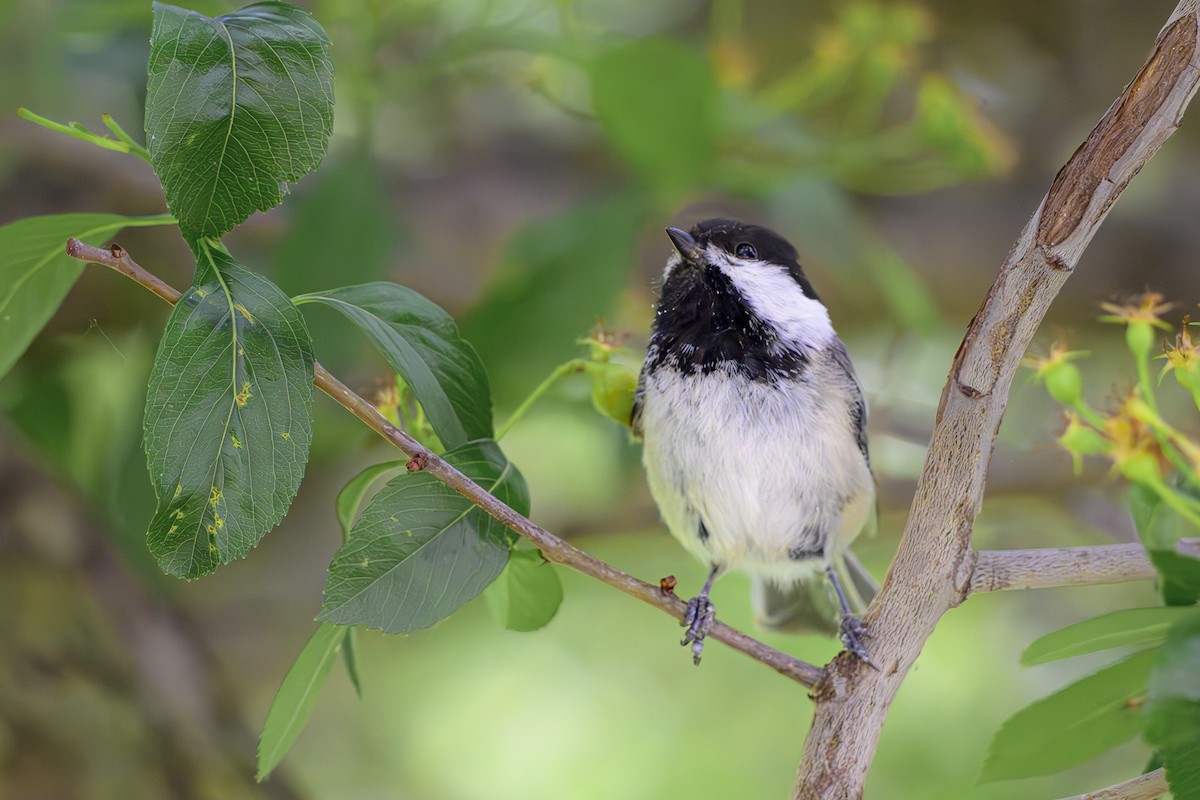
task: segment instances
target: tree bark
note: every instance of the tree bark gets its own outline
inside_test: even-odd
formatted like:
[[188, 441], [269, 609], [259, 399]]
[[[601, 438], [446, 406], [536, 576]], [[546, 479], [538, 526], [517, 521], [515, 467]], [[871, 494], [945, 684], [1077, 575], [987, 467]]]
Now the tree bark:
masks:
[[882, 587], [863, 620], [868, 632], [868, 648], [882, 669], [875, 671], [844, 652], [827, 668], [827, 678], [812, 691], [816, 704], [812, 727], [805, 744], [793, 796], [805, 800], [853, 800], [863, 796], [866, 777], [887, 712], [906, 675], [941, 616], [968, 596], [977, 558], [971, 547], [971, 532], [981, 504], [988, 464], [1015, 371], [1047, 308], [1073, 270], [1088, 243], [1126, 185], [1178, 126], [1184, 110], [1197, 89], [1197, 0], [1183, 0], [1160, 33], [1149, 59], [1055, 178], [1045, 198], [1021, 234], [972, 322], [954, 359], [937, 414], [933, 436], [900, 546]]

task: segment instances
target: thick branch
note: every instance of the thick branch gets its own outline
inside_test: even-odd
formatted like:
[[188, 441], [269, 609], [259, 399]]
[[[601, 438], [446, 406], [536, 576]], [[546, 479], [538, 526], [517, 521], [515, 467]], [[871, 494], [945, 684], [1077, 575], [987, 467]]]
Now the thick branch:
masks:
[[1127, 781], [1097, 791], [1062, 799], [1066, 800], [1154, 800], [1167, 793], [1169, 789], [1165, 775], [1164, 770], [1160, 768]]
[[[541, 528], [500, 501], [388, 420], [369, 402], [355, 393], [318, 363], [315, 368], [314, 384], [429, 472], [512, 530], [533, 542], [546, 559], [570, 567], [662, 610], [681, 620], [687, 607], [681, 599], [611, 566]], [[777, 650], [723, 623], [717, 622], [708, 635], [810, 688], [824, 677], [823, 669]], [[136, 263], [123, 249], [114, 244], [107, 248], [92, 247], [73, 238], [68, 240], [66, 251], [73, 258], [110, 267], [131, 278], [173, 305], [181, 294]]]
[[979, 552], [969, 587], [971, 593], [1112, 583], [1150, 579], [1157, 575], [1140, 543], [1110, 545]]
[[954, 360], [937, 415], [934, 432], [901, 544], [883, 585], [864, 618], [870, 652], [883, 669], [875, 672], [843, 652], [828, 668], [828, 678], [813, 691], [817, 704], [795, 784], [794, 797], [809, 800], [853, 800], [862, 797], [867, 774], [887, 712], [904, 678], [941, 616], [968, 596], [975, 559], [969, 540], [982, 499], [990, 457], [1017, 366], [1048, 308], [1120, 193], [1176, 128], [1197, 87], [1197, 10], [1200, 0], [1183, 0], [1159, 35], [1149, 59], [1061, 171], [1014, 246], [968, 330]]

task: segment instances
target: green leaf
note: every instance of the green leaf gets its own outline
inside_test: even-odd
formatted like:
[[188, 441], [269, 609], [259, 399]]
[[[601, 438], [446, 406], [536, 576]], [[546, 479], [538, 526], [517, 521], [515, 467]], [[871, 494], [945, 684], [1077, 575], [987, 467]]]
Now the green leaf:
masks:
[[342, 651], [344, 664], [349, 678], [358, 696], [362, 698], [362, 686], [358, 666], [358, 658], [357, 653], [358, 649], [357, 638], [358, 632], [356, 628], [349, 627]]
[[536, 630], [548, 624], [560, 607], [563, 597], [562, 584], [552, 565], [544, 560], [536, 549], [522, 549], [511, 551], [504, 573], [484, 591], [484, 597], [489, 607], [504, 626], [509, 629], [523, 632]]
[[283, 2], [267, 0], [215, 18], [166, 4], [155, 3], [148, 76], [145, 123], [148, 149], [171, 209], [189, 241], [220, 236], [257, 211], [268, 210], [281, 202], [287, 182], [294, 182], [317, 167], [325, 154], [333, 118], [332, 70], [326, 33], [307, 12]]
[[1175, 800], [1200, 800], [1200, 612], [1191, 609], [1186, 618], [1173, 627], [1150, 675], [1149, 684], [1149, 699], [1146, 709], [1146, 740], [1158, 750], [1164, 765], [1167, 779]]
[[1200, 560], [1171, 550], [1149, 550], [1148, 554], [1151, 562], [1161, 576], [1160, 591], [1166, 603], [1173, 606], [1193, 606], [1200, 597]]
[[112, 214], [67, 214], [26, 218], [0, 227], [0, 377], [6, 374], [53, 315], [83, 270], [83, 263], [67, 256], [64, 251], [66, 240], [72, 236], [94, 246], [126, 227], [172, 224], [170, 216], [128, 217]]
[[1083, 621], [1049, 633], [1034, 641], [1024, 652], [1021, 659], [1022, 664], [1034, 665], [1117, 647], [1131, 645], [1153, 645], [1161, 643], [1165, 639], [1168, 629], [1192, 610], [1178, 607], [1152, 607], [1150, 608], [1126, 609]]
[[1161, 576], [1160, 591], [1166, 603], [1173, 606], [1192, 606], [1200, 599], [1200, 561], [1176, 552], [1176, 544], [1180, 539], [1197, 536], [1197, 529], [1191, 522], [1165, 504], [1157, 494], [1149, 488], [1139, 484], [1132, 484], [1128, 496], [1131, 512], [1139, 537], [1146, 549], [1150, 560]]
[[[544, 375], [578, 353], [577, 341], [595, 326], [597, 319], [611, 313], [628, 281], [630, 267], [636, 263], [636, 248], [648, 211], [645, 199], [638, 194], [622, 193], [536, 221], [519, 230], [506, 245], [495, 275], [478, 304], [463, 321], [464, 336], [476, 346], [493, 380], [499, 402], [514, 405], [529, 391], [529, 375]], [[671, 244], [662, 236], [662, 255], [664, 260]]]
[[413, 290], [390, 282], [376, 282], [295, 297], [296, 304], [321, 303], [336, 309], [357, 326], [372, 342], [394, 370], [399, 373], [425, 411], [438, 438], [449, 449], [457, 448], [471, 440], [492, 438], [491, 394], [486, 372], [473, 347], [461, 337], [454, 321], [442, 308]]
[[384, 462], [367, 467], [346, 483], [336, 498], [336, 515], [343, 531], [344, 538], [348, 538], [351, 528], [363, 501], [372, 484], [385, 474], [404, 468], [407, 462], [402, 460]]
[[164, 572], [191, 579], [212, 572], [219, 564], [243, 557], [286, 513], [302, 479], [312, 434], [312, 386], [314, 362], [302, 315], [272, 283], [206, 246], [197, 273], [206, 275], [206, 282], [183, 295], [171, 315], [151, 373], [145, 420], [145, 446], [158, 506], [148, 531], [149, 546]]
[[1137, 735], [1143, 725], [1138, 703], [1147, 691], [1148, 674], [1158, 652], [1146, 651], [1103, 669], [1027, 706], [1008, 719], [994, 737], [980, 778], [982, 782], [1048, 775], [1088, 761]]
[[668, 189], [679, 190], [705, 185], [717, 159], [718, 119], [718, 86], [710, 65], [695, 49], [667, 39], [643, 38], [615, 45], [601, 53], [592, 63], [589, 71], [594, 112], [614, 148], [637, 173]]
[[322, 623], [311, 637], [285, 676], [269, 710], [259, 742], [257, 780], [264, 780], [289, 751], [310, 717], [337, 654], [351, 629], [345, 627]]
[[[351, 530], [349, 541], [336, 552], [330, 567], [320, 620], [341, 624], [359, 624], [391, 633], [405, 633], [434, 625], [481, 592], [501, 573], [508, 558], [509, 536], [505, 527], [426, 471], [396, 475], [372, 499]], [[459, 448], [444, 456], [451, 464], [522, 514], [528, 512], [528, 495], [523, 479], [493, 441], [480, 441]]]

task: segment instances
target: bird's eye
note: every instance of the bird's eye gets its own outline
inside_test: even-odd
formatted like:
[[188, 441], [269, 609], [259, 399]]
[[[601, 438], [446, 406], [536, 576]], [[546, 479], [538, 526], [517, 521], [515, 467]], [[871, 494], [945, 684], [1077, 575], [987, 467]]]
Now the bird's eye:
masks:
[[741, 243], [736, 246], [735, 251], [736, 256], [741, 259], [753, 260], [758, 258], [757, 250], [754, 246], [748, 243]]

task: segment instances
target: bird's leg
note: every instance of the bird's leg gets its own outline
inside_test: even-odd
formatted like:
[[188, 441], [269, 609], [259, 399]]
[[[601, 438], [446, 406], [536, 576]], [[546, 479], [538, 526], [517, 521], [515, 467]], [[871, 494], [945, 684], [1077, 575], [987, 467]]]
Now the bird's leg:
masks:
[[700, 593], [688, 601], [686, 613], [680, 625], [688, 628], [681, 643], [683, 646], [691, 645], [694, 664], [699, 665], [704, 645], [704, 640], [715, 619], [715, 608], [709, 597], [710, 592], [716, 576], [720, 570], [720, 565], [713, 564]]
[[865, 630], [862, 624], [853, 613], [849, 606], [842, 586], [834, 568], [830, 564], [826, 569], [826, 573], [835, 591], [842, 613], [842, 617], [840, 625], [840, 638], [845, 648], [873, 668], [879, 669], [871, 660], [862, 642], [862, 638], [865, 634]]

